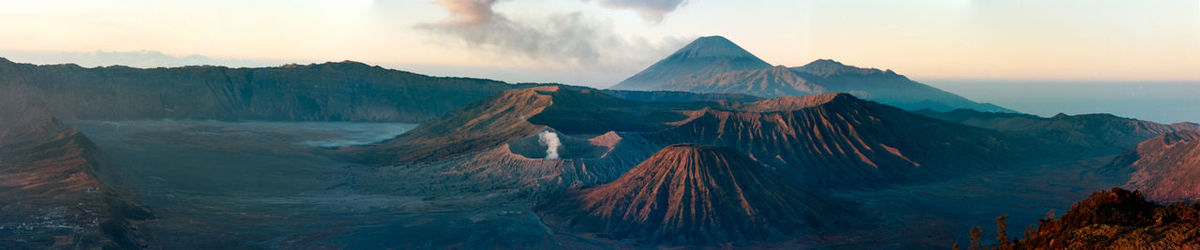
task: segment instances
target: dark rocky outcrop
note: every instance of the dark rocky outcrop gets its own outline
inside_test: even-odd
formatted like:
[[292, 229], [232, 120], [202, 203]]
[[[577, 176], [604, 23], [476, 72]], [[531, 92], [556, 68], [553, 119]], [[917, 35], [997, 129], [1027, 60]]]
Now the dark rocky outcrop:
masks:
[[1179, 203], [1163, 206], [1145, 200], [1141, 192], [1115, 188], [1109, 191], [1097, 192], [1086, 199], [1072, 206], [1070, 210], [1057, 219], [1041, 220], [1036, 230], [1025, 235], [1024, 239], [998, 246], [999, 249], [1192, 249], [1200, 247], [1200, 205]]

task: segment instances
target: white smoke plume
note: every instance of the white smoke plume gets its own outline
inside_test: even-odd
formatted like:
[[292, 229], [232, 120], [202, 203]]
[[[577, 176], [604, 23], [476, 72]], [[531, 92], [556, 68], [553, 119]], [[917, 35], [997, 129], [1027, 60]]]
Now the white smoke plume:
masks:
[[547, 130], [540, 133], [538, 142], [543, 145], [547, 146], [545, 158], [554, 159], [559, 158], [558, 150], [561, 145], [560, 141], [557, 134], [553, 132]]
[[[664, 39], [656, 43], [640, 37], [626, 37], [616, 32], [609, 23], [601, 19], [589, 18], [581, 12], [555, 13], [545, 18], [535, 18], [515, 19], [494, 10], [494, 5], [507, 0], [434, 0], [451, 14], [445, 20], [415, 24], [414, 29], [427, 31], [436, 36], [465, 42], [470, 48], [493, 53], [500, 58], [512, 57], [530, 59], [552, 65], [618, 67], [628, 64], [631, 60], [653, 62], [654, 55], [665, 55], [687, 41], [673, 38]], [[612, 8], [633, 8], [651, 18], [658, 18], [659, 9], [676, 6], [669, 3], [638, 4], [627, 1], [603, 1], [604, 6]]]

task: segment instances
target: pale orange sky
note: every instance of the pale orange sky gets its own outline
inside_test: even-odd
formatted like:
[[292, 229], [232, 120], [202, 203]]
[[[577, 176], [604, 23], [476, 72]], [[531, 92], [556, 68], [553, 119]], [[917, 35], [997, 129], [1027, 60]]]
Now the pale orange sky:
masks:
[[[144, 67], [199, 63], [250, 66], [352, 60], [430, 74], [495, 78], [499, 80], [553, 82], [605, 87], [637, 72], [698, 35], [723, 35], [773, 64], [797, 66], [819, 58], [831, 58], [851, 65], [892, 69], [915, 79], [980, 79], [1200, 81], [1200, 1], [947, 1], [828, 1], [756, 0], [746, 1], [692, 0], [676, 4], [679, 0], [654, 1], [658, 6], [625, 6], [602, 0], [501, 0], [469, 13], [448, 11], [456, 4], [471, 4], [454, 0], [429, 1], [311, 0], [289, 1], [10, 1], [0, 0], [0, 56], [23, 62], [44, 63], [74, 62], [89, 66], [121, 63]], [[467, 25], [462, 17], [486, 13], [486, 22]], [[163, 53], [158, 59], [130, 59]], [[200, 55], [185, 61], [174, 57]]]

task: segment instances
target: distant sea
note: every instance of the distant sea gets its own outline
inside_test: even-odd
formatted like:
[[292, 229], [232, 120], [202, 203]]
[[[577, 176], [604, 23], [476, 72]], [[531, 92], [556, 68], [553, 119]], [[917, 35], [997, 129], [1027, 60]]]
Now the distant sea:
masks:
[[962, 96], [977, 102], [987, 102], [1018, 111], [1041, 116], [1052, 116], [1061, 112], [1070, 115], [1094, 113], [1109, 113], [1114, 115], [1163, 123], [1188, 122], [1200, 122], [1200, 81], [1186, 82], [1079, 82], [1053, 81], [996, 81], [974, 80], [918, 80], [925, 83]]

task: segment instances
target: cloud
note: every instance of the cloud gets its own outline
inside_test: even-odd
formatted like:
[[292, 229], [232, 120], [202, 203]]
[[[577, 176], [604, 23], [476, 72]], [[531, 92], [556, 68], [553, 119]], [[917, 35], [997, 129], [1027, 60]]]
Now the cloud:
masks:
[[[494, 11], [493, 6], [503, 0], [439, 0], [435, 2], [450, 12], [450, 16], [439, 22], [417, 24], [415, 28], [464, 42], [471, 48], [491, 52], [500, 57], [510, 57], [514, 56], [545, 64], [562, 64], [574, 66], [598, 66], [628, 63], [628, 59], [660, 54], [655, 53], [670, 48], [639, 38], [625, 38], [618, 35], [606, 24], [586, 18], [583, 14], [578, 12], [554, 14], [544, 18], [528, 20], [514, 20], [503, 14]], [[676, 46], [671, 41], [667, 41], [667, 46]]]
[[656, 23], [661, 22], [665, 15], [675, 10], [687, 2], [683, 0], [596, 0], [603, 6], [615, 9], [629, 9], [638, 12], [645, 20]]

